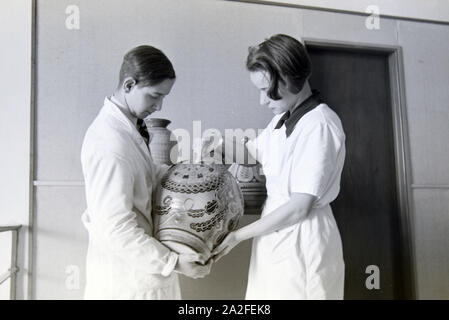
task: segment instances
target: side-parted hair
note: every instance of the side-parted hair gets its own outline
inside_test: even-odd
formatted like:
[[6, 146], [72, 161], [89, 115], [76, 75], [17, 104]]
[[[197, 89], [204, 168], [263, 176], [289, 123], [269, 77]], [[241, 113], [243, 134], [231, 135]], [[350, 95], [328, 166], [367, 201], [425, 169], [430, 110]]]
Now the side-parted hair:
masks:
[[270, 85], [267, 91], [267, 95], [274, 100], [278, 100], [282, 98], [279, 94], [279, 81], [287, 86], [292, 93], [298, 93], [303, 87], [306, 81], [311, 74], [312, 70], [311, 60], [303, 44], [294, 38], [283, 34], [278, 34], [273, 36], [256, 46], [250, 47], [246, 63], [248, 71], [266, 71], [270, 76]]
[[119, 85], [122, 85], [126, 77], [131, 77], [135, 80], [137, 84], [141, 86], [156, 85], [167, 79], [174, 79], [176, 76], [172, 63], [170, 61], [162, 51], [154, 47], [147, 45], [142, 45], [132, 49], [125, 54], [120, 70]]

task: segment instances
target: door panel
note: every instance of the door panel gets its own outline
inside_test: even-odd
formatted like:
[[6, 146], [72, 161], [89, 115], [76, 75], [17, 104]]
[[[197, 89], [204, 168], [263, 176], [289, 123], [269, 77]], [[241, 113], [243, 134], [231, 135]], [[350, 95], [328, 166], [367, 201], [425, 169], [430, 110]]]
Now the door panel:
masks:
[[[394, 299], [403, 297], [399, 241], [400, 237], [398, 219], [399, 215], [396, 188], [396, 180], [392, 112], [389, 91], [388, 55], [343, 49], [326, 49], [310, 46], [308, 48], [313, 64], [313, 72], [310, 82], [312, 87], [320, 91], [324, 100], [341, 118], [345, 132], [347, 152], [339, 197], [331, 204], [342, 238], [346, 269], [345, 280], [345, 299]], [[368, 289], [365, 282], [371, 274], [366, 273], [366, 268], [372, 265], [379, 267], [380, 289]]]

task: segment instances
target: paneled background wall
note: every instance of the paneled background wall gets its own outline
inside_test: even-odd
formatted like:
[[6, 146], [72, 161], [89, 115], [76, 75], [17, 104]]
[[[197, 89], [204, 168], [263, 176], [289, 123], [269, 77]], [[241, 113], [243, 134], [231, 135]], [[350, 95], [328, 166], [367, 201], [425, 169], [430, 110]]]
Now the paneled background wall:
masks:
[[449, 159], [449, 89], [449, 27], [445, 25], [436, 25], [411, 22], [399, 22], [398, 27], [398, 42], [404, 49], [404, 57], [410, 142], [413, 178], [412, 182], [414, 205], [414, 239], [417, 278], [418, 298], [436, 299], [440, 298], [449, 299], [449, 232], [449, 173], [448, 169]]
[[445, 0], [429, 0], [425, 1], [417, 0], [397, 0], [393, 1], [389, 0], [356, 0], [349, 0], [267, 0], [256, 0], [260, 3], [275, 3], [281, 5], [285, 5], [315, 9], [331, 10], [339, 12], [360, 13], [366, 13], [368, 8], [375, 6], [379, 9], [379, 13], [385, 16], [393, 17], [412, 18], [421, 20], [438, 21], [448, 22], [449, 18], [449, 7]]
[[[258, 93], [252, 86], [244, 66], [248, 46], [255, 44], [276, 33], [286, 33], [296, 37], [374, 44], [403, 46], [405, 81], [413, 179], [412, 239], [415, 252], [417, 298], [449, 298], [449, 237], [447, 231], [449, 227], [449, 174], [446, 168], [449, 161], [449, 153], [445, 147], [449, 138], [449, 90], [449, 25], [381, 19], [379, 30], [367, 30], [364, 16], [215, 0], [169, 0], [163, 1], [133, 0], [127, 1], [47, 0], [37, 2], [37, 76], [36, 131], [34, 257], [33, 297], [37, 299], [81, 299], [84, 286], [87, 235], [79, 219], [86, 206], [79, 156], [84, 133], [100, 109], [105, 96], [110, 94], [117, 84], [117, 76], [123, 54], [138, 44], [151, 44], [162, 49], [172, 61], [177, 73], [177, 81], [158, 116], [172, 120], [171, 129], [184, 128], [192, 131], [192, 120], [201, 120], [202, 129], [213, 128], [263, 128], [271, 118], [270, 111], [258, 106]], [[185, 299], [240, 299], [244, 297], [251, 243], [245, 242], [216, 264], [208, 277], [200, 280], [182, 279], [182, 292]], [[80, 30], [66, 29], [66, 7], [75, 4], [80, 10]], [[242, 224], [251, 223], [257, 216], [244, 216]]]
[[[271, 118], [270, 111], [258, 105], [258, 92], [251, 84], [244, 64], [249, 46], [258, 43], [271, 34], [287, 33], [299, 38], [302, 33], [301, 15], [287, 8], [257, 7], [253, 5], [210, 0], [196, 1], [175, 0], [163, 1], [134, 0], [126, 2], [120, 1], [75, 1], [48, 0], [38, 2], [38, 19], [36, 145], [36, 184], [35, 299], [80, 298], [84, 287], [84, 266], [87, 241], [87, 234], [79, 219], [85, 208], [84, 192], [80, 162], [80, 148], [85, 131], [100, 109], [105, 96], [111, 94], [117, 84], [119, 68], [123, 54], [138, 44], [151, 44], [162, 49], [173, 62], [177, 75], [177, 80], [172, 92], [164, 101], [163, 110], [157, 116], [172, 120], [171, 129], [182, 128], [192, 131], [192, 121], [201, 120], [201, 129], [214, 128], [222, 130], [226, 128], [263, 128]], [[185, 298], [220, 299], [236, 299], [244, 297], [251, 244], [247, 242], [216, 264], [210, 276], [200, 280], [183, 279], [182, 291]], [[80, 8], [80, 30], [69, 30], [65, 27], [66, 7], [75, 4]], [[78, 290], [72, 281], [77, 274], [78, 269], [81, 281]], [[257, 218], [256, 216], [245, 216], [240, 223], [245, 224]]]
[[[30, 237], [29, 226], [30, 196], [30, 172], [31, 117], [31, 69], [32, 61], [31, 57], [32, 47], [32, 2], [28, 0], [0, 1], [0, 69], [1, 75], [0, 82], [3, 92], [0, 96], [0, 203], [0, 226], [13, 225], [22, 225], [19, 234], [18, 265], [21, 271], [18, 275], [17, 284], [17, 299], [26, 298], [29, 279], [29, 249], [28, 245]], [[0, 274], [7, 272], [10, 263], [11, 231], [0, 235]], [[9, 297], [8, 282], [4, 282], [0, 289], [0, 298]]]

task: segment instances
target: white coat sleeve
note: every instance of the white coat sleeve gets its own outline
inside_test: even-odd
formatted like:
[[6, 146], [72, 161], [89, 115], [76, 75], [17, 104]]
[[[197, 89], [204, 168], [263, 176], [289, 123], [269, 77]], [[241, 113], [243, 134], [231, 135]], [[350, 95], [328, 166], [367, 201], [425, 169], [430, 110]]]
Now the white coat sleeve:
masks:
[[114, 154], [97, 150], [88, 160], [85, 166], [86, 192], [88, 211], [93, 227], [90, 231], [93, 237], [98, 239], [103, 243], [107, 245], [110, 250], [120, 256], [136, 268], [146, 272], [168, 276], [173, 270], [177, 262], [178, 255], [170, 250], [156, 239], [145, 233], [144, 229], [138, 226], [136, 214], [133, 210], [133, 198], [134, 180], [130, 164], [125, 160]]
[[324, 123], [316, 123], [308, 128], [298, 139], [293, 155], [294, 156], [290, 177], [290, 191], [297, 193], [304, 193], [313, 195], [320, 199], [328, 187], [332, 177], [336, 169], [337, 159], [338, 154], [342, 146], [342, 141], [334, 134], [328, 124]]

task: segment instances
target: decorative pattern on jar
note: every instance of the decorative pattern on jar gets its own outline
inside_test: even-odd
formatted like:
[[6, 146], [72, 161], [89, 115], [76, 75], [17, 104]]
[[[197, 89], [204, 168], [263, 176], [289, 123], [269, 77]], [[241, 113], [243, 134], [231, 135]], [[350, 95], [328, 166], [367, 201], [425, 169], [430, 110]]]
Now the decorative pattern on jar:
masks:
[[171, 167], [162, 179], [154, 197], [153, 210], [154, 234], [161, 242], [172, 250], [179, 253], [200, 253], [209, 257], [211, 252], [225, 237], [228, 233], [236, 228], [240, 218], [243, 214], [244, 204], [243, 196], [235, 179], [226, 169], [225, 165], [189, 164], [178, 164]]
[[[171, 165], [170, 154], [173, 147], [177, 144], [176, 139], [172, 134], [170, 130], [167, 128], [171, 121], [167, 119], [151, 118], [145, 121], [150, 138], [149, 139], [149, 148], [154, 162], [160, 164], [164, 164]], [[176, 159], [177, 155], [176, 153], [172, 156]], [[177, 152], [175, 149], [174, 152]]]

